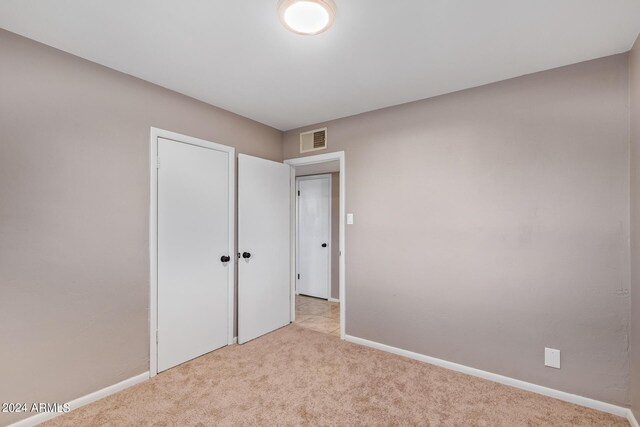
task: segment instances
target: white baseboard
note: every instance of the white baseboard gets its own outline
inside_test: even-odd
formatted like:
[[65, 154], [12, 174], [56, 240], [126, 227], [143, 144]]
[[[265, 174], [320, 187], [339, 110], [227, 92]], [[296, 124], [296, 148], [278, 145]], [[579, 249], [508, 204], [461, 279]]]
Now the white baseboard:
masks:
[[[354, 343], [445, 368], [470, 375], [554, 398], [586, 407], [621, 416], [627, 419], [632, 427], [640, 427], [631, 409], [626, 408], [577, 395], [553, 389], [481, 370], [463, 365], [405, 350], [368, 340], [348, 335], [345, 335], [345, 340]], [[76, 409], [118, 392], [149, 379], [149, 372], [146, 372], [81, 397], [69, 402], [70, 411]], [[14, 423], [8, 427], [32, 427], [61, 415], [61, 413], [41, 413]], [[237, 343], [237, 336], [233, 340]]]
[[[69, 402], [68, 401], [70, 410], [74, 410], [108, 396], [118, 392], [149, 379], [149, 372], [145, 372], [113, 385], [104, 388], [95, 392], [86, 395]], [[40, 413], [12, 424], [8, 427], [31, 427], [64, 414], [62, 413]]]
[[344, 340], [357, 344], [362, 345], [409, 358], [473, 376], [532, 392], [608, 413], [626, 418], [633, 424], [629, 418], [630, 409], [585, 397], [553, 389], [485, 371], [459, 364], [394, 347], [360, 338], [346, 335]]
[[338, 303], [340, 302], [340, 300], [335, 298], [330, 297], [329, 296], [328, 301]]

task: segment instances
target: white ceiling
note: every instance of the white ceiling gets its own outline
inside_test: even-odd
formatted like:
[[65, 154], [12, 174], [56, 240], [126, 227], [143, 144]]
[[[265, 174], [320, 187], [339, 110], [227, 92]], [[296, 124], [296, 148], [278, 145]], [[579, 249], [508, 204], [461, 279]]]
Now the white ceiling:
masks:
[[0, 27], [118, 70], [141, 78], [283, 130], [377, 109], [629, 50], [640, 29], [640, 0], [335, 0], [338, 10], [334, 27], [319, 36], [300, 36], [288, 32], [280, 25], [276, 13], [276, 0], [0, 0]]

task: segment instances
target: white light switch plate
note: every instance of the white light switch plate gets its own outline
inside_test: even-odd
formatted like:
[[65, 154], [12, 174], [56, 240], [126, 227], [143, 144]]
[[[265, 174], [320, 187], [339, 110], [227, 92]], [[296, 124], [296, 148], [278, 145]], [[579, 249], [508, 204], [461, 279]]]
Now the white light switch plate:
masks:
[[354, 223], [353, 213], [347, 213], [347, 224], [351, 225], [352, 224]]
[[560, 369], [560, 350], [548, 348], [545, 348], [545, 366]]

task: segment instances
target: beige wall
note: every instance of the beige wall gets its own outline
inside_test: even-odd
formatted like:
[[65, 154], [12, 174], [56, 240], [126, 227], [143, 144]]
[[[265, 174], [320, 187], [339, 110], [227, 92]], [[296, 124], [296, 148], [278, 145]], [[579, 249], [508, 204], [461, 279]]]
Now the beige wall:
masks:
[[[0, 248], [0, 333], [3, 339], [0, 349], [0, 402], [66, 402], [148, 370], [148, 276], [149, 130], [153, 126], [237, 147], [239, 152], [281, 161], [282, 132], [7, 32], [0, 29]], [[1, 414], [0, 426], [20, 417]]]
[[637, 419], [640, 420], [640, 38], [639, 36], [630, 55], [630, 100], [631, 112], [630, 116], [631, 142], [631, 157], [630, 161], [631, 169], [631, 298], [631, 330], [630, 343], [631, 377], [630, 391], [632, 408]]
[[331, 246], [332, 250], [331, 255], [331, 297], [335, 299], [339, 299], [339, 223], [340, 216], [339, 213], [339, 201], [340, 197], [339, 193], [340, 187], [340, 175], [337, 171], [332, 174], [331, 226]]
[[[622, 54], [327, 123], [329, 151], [346, 151], [347, 212], [354, 213], [354, 224], [346, 227], [346, 319], [347, 334], [577, 394], [623, 405], [628, 403], [629, 360], [627, 350], [629, 287], [628, 55]], [[562, 370], [543, 367], [544, 346], [562, 350]], [[298, 131], [285, 132], [284, 158], [298, 157]]]

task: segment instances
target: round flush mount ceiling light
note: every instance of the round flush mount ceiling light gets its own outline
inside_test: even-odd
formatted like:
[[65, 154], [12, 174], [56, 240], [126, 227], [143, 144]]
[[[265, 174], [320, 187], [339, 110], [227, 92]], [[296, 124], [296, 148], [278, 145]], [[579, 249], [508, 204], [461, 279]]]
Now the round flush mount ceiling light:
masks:
[[332, 25], [335, 18], [336, 8], [332, 0], [280, 0], [278, 7], [278, 15], [283, 26], [294, 33], [304, 35], [313, 35], [321, 33], [325, 31]]

